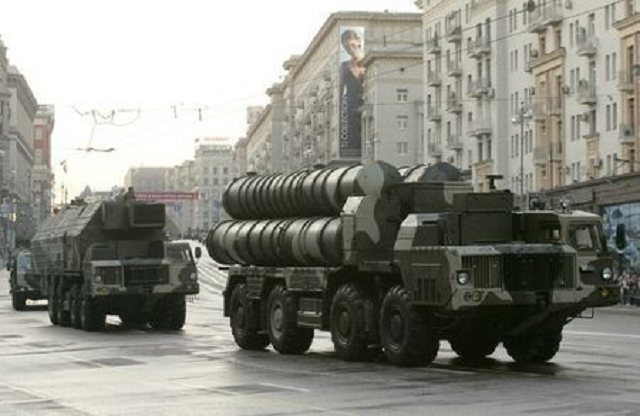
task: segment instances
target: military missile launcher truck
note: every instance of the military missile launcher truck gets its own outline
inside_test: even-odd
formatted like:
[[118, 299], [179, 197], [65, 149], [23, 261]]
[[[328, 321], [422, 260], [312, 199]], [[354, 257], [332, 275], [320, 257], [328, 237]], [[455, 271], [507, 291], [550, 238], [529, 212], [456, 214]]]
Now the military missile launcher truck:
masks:
[[442, 165], [398, 170], [382, 162], [365, 165], [334, 167], [284, 174], [242, 177], [230, 183], [224, 194], [224, 206], [233, 219], [219, 224], [207, 236], [207, 248], [212, 258], [229, 271], [224, 297], [224, 314], [229, 317], [235, 343], [246, 349], [262, 349], [270, 344], [282, 354], [299, 354], [309, 349], [316, 329], [330, 331], [336, 354], [347, 360], [370, 360], [382, 350], [392, 364], [404, 366], [428, 365], [435, 359], [441, 340], [447, 340], [461, 359], [476, 360], [491, 355], [501, 342], [515, 362], [547, 362], [558, 352], [564, 326], [587, 308], [617, 304], [619, 294], [613, 281], [612, 260], [604, 242], [600, 218], [593, 214], [567, 211], [521, 211], [514, 209], [514, 196], [508, 192], [475, 193], [467, 183], [453, 181]]
[[[185, 296], [199, 293], [196, 266], [189, 244], [165, 242], [165, 204], [137, 202], [130, 192], [113, 202], [73, 203], [46, 221], [32, 239], [31, 248], [35, 274], [42, 280], [44, 291], [48, 299], [50, 320], [54, 324], [96, 331], [104, 328], [106, 315], [117, 314], [125, 325], [150, 325], [156, 329], [178, 330], [184, 325], [186, 314]], [[196, 248], [196, 258], [200, 257], [200, 250]]]

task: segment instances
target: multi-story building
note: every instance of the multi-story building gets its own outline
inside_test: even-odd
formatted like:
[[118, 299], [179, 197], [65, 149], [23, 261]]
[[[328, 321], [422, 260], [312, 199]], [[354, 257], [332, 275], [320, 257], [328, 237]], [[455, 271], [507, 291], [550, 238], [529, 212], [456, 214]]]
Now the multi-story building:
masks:
[[34, 123], [34, 158], [32, 195], [33, 211], [37, 225], [49, 217], [52, 211], [53, 181], [54, 177], [51, 164], [51, 139], [55, 122], [55, 111], [53, 105], [40, 105], [38, 109]]
[[[423, 0], [415, 2], [424, 9], [425, 109], [447, 107], [447, 115], [433, 117], [425, 110], [425, 125], [427, 145], [426, 161], [451, 160], [460, 167], [471, 167], [476, 188], [487, 189], [486, 175], [499, 174], [505, 177], [501, 185], [519, 193], [538, 192], [632, 170], [636, 162], [622, 165], [620, 160], [636, 160], [637, 136], [635, 129], [637, 118], [635, 107], [636, 78], [631, 75], [636, 61], [635, 50], [637, 27], [632, 0], [592, 2], [564, 0], [546, 0], [517, 2], [502, 0]], [[442, 151], [429, 151], [445, 147], [451, 130], [462, 144]]]
[[165, 172], [170, 168], [162, 167], [136, 167], [134, 168], [130, 168], [125, 175], [124, 184], [125, 189], [133, 187], [134, 191], [143, 192], [161, 192], [165, 191]]
[[420, 164], [424, 159], [424, 119], [422, 59], [422, 48], [418, 45], [394, 45], [379, 47], [367, 52], [363, 58], [362, 65], [366, 71], [363, 94], [364, 98], [362, 117], [362, 138], [364, 146], [363, 160], [384, 160], [396, 166], [406, 166]]
[[[189, 160], [170, 169], [165, 172], [165, 191], [169, 193], [193, 193], [196, 185], [194, 177], [194, 169], [195, 161]], [[175, 199], [168, 204], [167, 212], [182, 232], [187, 233], [193, 231], [194, 212], [196, 200], [184, 198], [179, 200]]]
[[193, 228], [197, 230], [208, 231], [212, 226], [228, 217], [222, 206], [222, 195], [227, 184], [232, 180], [233, 165], [233, 146], [220, 143], [227, 142], [227, 139], [212, 138], [210, 139], [199, 139], [196, 147], [192, 173], [195, 181], [194, 191], [199, 196], [195, 203], [193, 217]]
[[34, 121], [38, 108], [37, 102], [26, 80], [16, 67], [8, 65], [8, 88], [11, 95], [10, 100], [10, 106], [7, 159], [4, 168], [5, 185], [10, 194], [17, 196], [20, 200], [26, 203], [31, 203], [32, 170], [34, 163]]
[[[269, 88], [270, 105], [266, 107], [258, 120], [250, 127], [247, 137], [247, 168], [262, 173], [294, 170], [319, 164], [360, 161], [366, 155], [362, 132], [362, 113], [366, 108], [369, 125], [367, 131], [378, 152], [368, 156], [403, 164], [411, 162], [408, 149], [419, 149], [420, 124], [415, 120], [420, 110], [415, 103], [421, 99], [417, 93], [407, 93], [412, 103], [399, 105], [395, 112], [381, 111], [385, 108], [398, 104], [396, 95], [399, 89], [414, 90], [415, 78], [421, 76], [420, 62], [411, 57], [394, 55], [404, 50], [405, 55], [421, 43], [421, 14], [411, 13], [337, 12], [328, 18], [302, 55], [294, 55], [283, 64], [287, 73], [283, 80]], [[391, 60], [406, 59], [405, 71], [382, 74]], [[365, 62], [372, 71], [381, 71], [377, 76], [369, 76], [365, 83], [365, 68], [361, 59], [368, 53], [372, 53]], [[365, 84], [368, 102], [364, 104]], [[380, 111], [366, 105], [379, 105]], [[407, 106], [406, 111], [399, 115], [400, 108]], [[406, 117], [399, 126], [399, 116]], [[388, 85], [392, 79], [395, 85]], [[396, 126], [390, 130], [385, 127]]]
[[8, 88], [8, 60], [6, 54], [7, 50], [2, 40], [0, 38], [0, 188], [8, 190], [9, 186], [5, 174], [6, 166], [8, 166], [9, 136], [8, 138], [9, 130], [10, 104], [11, 93]]

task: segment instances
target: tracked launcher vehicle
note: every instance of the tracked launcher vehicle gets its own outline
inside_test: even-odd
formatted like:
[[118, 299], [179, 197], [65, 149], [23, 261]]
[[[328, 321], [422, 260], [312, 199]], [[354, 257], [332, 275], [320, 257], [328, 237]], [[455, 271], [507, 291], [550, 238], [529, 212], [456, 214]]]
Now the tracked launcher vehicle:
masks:
[[[157, 329], [178, 330], [184, 325], [186, 316], [185, 296], [199, 293], [196, 264], [190, 246], [186, 243], [165, 241], [165, 204], [137, 202], [131, 193], [113, 202], [73, 203], [46, 221], [33, 238], [31, 244], [34, 273], [42, 283], [44, 292], [48, 299], [51, 323], [94, 331], [104, 329], [106, 315], [117, 314], [124, 324], [139, 326], [148, 324]], [[196, 258], [200, 257], [200, 249], [196, 248]]]
[[315, 330], [330, 331], [335, 350], [343, 359], [355, 361], [373, 360], [382, 348], [390, 363], [403, 366], [427, 365], [435, 359], [441, 340], [447, 340], [462, 359], [475, 360], [490, 356], [501, 342], [514, 361], [536, 363], [551, 360], [559, 349], [564, 326], [588, 308], [617, 304], [618, 292], [613, 280], [612, 261], [604, 241], [600, 217], [585, 212], [557, 211], [516, 211], [511, 192], [474, 193], [469, 184], [457, 181], [456, 170], [447, 164], [398, 170], [382, 161], [364, 165], [344, 166], [282, 174], [242, 177], [230, 183], [223, 197], [224, 206], [233, 219], [213, 227], [207, 238], [207, 248], [212, 258], [229, 271], [224, 297], [224, 315], [229, 316], [232, 333], [237, 344], [244, 349], [263, 349], [270, 344], [281, 354], [300, 354], [311, 346]]

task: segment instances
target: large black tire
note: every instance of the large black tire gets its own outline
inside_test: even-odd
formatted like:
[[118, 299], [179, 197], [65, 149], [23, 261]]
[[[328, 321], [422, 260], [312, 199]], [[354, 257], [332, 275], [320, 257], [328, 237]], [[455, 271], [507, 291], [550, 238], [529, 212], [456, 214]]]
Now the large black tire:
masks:
[[518, 337], [507, 340], [503, 344], [509, 355], [518, 363], [544, 363], [552, 359], [559, 350], [560, 344], [562, 340], [562, 329], [540, 329], [525, 334]]
[[82, 319], [81, 317], [82, 311], [81, 312], [82, 302], [80, 290], [78, 286], [74, 286], [71, 290], [70, 295], [70, 323], [72, 327], [78, 329], [82, 329]]
[[476, 335], [458, 334], [458, 335], [449, 340], [452, 349], [463, 361], [470, 362], [475, 362], [480, 361], [493, 354], [499, 343], [499, 342]]
[[25, 309], [26, 305], [26, 298], [23, 294], [15, 292], [12, 292], [12, 307], [17, 311], [21, 311]]
[[86, 331], [91, 332], [104, 330], [106, 317], [105, 313], [97, 301], [97, 300], [89, 296], [83, 296], [81, 302], [81, 318], [82, 328]]
[[286, 290], [283, 284], [278, 284], [274, 286], [269, 295], [267, 303], [267, 330], [271, 343], [276, 351], [282, 354], [301, 354], [305, 352], [310, 348], [314, 335], [314, 330], [311, 328], [305, 328], [297, 327], [297, 299], [296, 295]]
[[154, 310], [149, 320], [150, 325], [155, 329], [162, 330], [179, 330], [184, 326], [186, 319], [186, 301], [184, 296], [180, 296], [175, 298], [170, 298], [166, 300], [159, 301]]
[[69, 293], [64, 291], [62, 284], [60, 284], [58, 288], [57, 295], [58, 304], [57, 307], [58, 323], [60, 326], [67, 327], [71, 325], [71, 314], [70, 310], [65, 310], [64, 306], [65, 302], [69, 300]]
[[48, 297], [48, 312], [50, 321], [53, 325], [57, 325], [58, 323], [58, 310], [57, 312], [58, 302], [57, 297], [55, 293], [51, 293]]
[[408, 367], [413, 366], [424, 366], [430, 364], [435, 358], [439, 349], [439, 340], [429, 330], [424, 314], [410, 305], [409, 296], [405, 289], [401, 286], [395, 286], [388, 291], [383, 301], [380, 318], [380, 335], [385, 354], [390, 362], [395, 365]]
[[246, 284], [242, 283], [236, 285], [231, 295], [230, 302], [230, 324], [233, 337], [237, 345], [244, 349], [257, 350], [263, 349], [270, 344], [269, 336], [265, 333], [259, 333], [259, 311], [248, 297]]
[[375, 358], [379, 350], [376, 345], [371, 345], [371, 336], [366, 329], [366, 294], [362, 288], [353, 284], [346, 284], [339, 287], [334, 296], [331, 304], [330, 321], [331, 336], [336, 353], [346, 361], [369, 361]]

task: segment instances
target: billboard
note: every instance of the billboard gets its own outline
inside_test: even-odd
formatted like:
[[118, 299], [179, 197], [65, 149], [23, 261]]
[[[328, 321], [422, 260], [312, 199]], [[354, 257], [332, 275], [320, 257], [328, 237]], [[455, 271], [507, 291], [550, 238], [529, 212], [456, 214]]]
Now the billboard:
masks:
[[363, 100], [363, 88], [365, 69], [360, 65], [364, 52], [364, 27], [348, 26], [341, 26], [340, 31], [340, 68], [339, 91], [340, 98], [339, 113], [339, 152], [340, 158], [362, 158], [361, 111]]
[[163, 202], [168, 203], [180, 201], [192, 201], [198, 199], [198, 194], [189, 192], [135, 192], [135, 196], [137, 200], [148, 201]]

